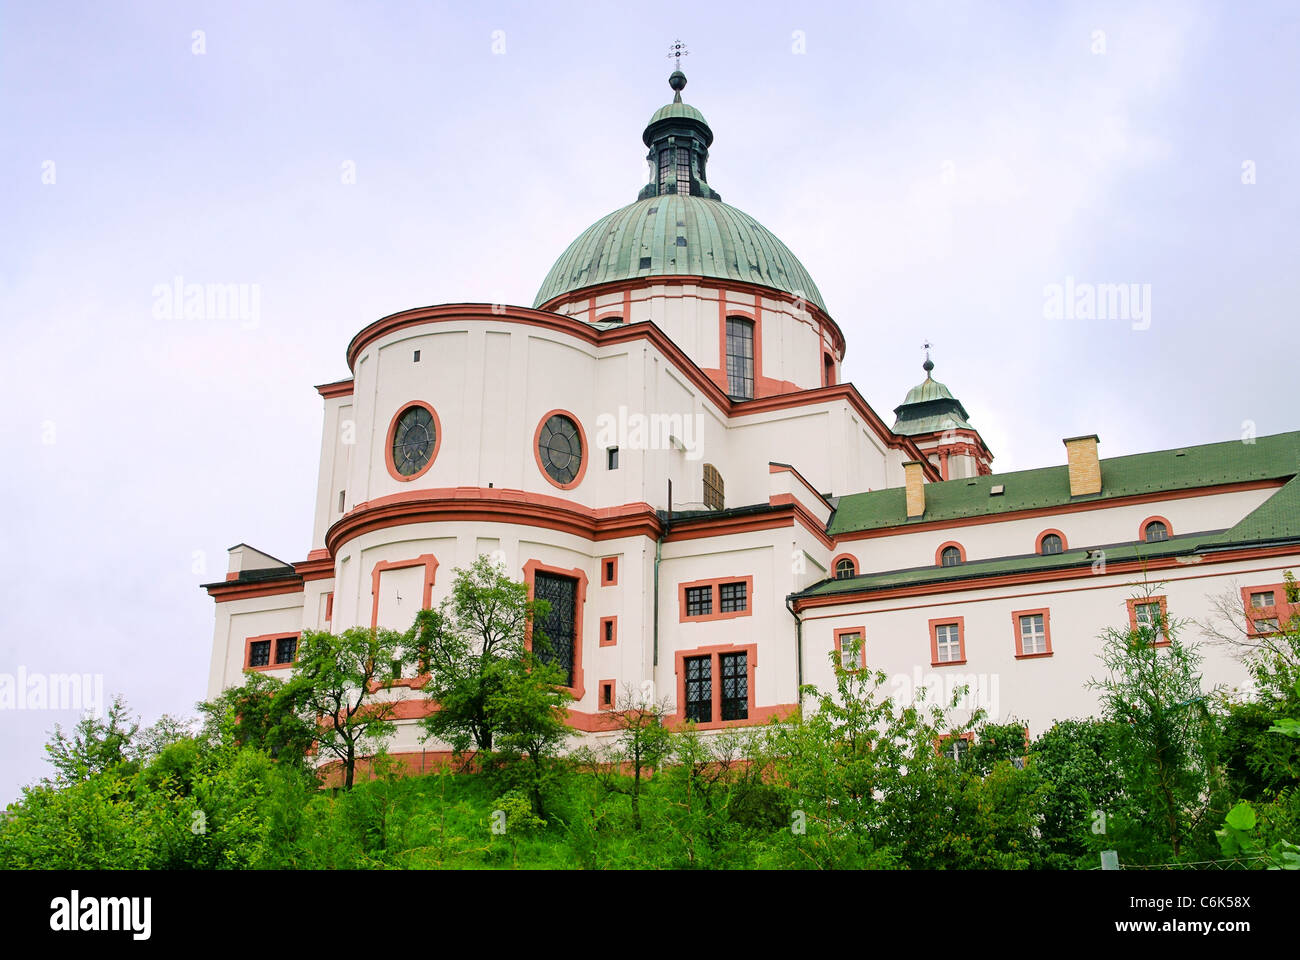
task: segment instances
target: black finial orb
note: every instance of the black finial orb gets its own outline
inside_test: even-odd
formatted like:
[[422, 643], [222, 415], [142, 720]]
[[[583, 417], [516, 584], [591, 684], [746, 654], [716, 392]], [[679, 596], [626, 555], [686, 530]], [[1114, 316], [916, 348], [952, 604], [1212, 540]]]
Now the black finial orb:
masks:
[[670, 75], [669, 82], [670, 87], [675, 91], [680, 92], [687, 85], [687, 79], [684, 73], [680, 70], [676, 70]]
[[934, 369], [934, 363], [927, 357], [923, 364], [923, 368], [927, 375]]

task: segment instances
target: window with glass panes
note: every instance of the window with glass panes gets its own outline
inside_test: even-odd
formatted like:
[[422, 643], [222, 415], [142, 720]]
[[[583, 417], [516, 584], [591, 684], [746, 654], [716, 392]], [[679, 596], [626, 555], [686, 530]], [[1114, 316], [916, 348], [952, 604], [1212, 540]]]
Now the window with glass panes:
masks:
[[684, 659], [685, 716], [687, 720], [698, 722], [710, 722], [712, 718], [712, 655], [689, 657]]
[[949, 624], [939, 624], [935, 626], [935, 659], [937, 663], [956, 662], [962, 660], [961, 649], [960, 624], [955, 623]]
[[1145, 526], [1145, 540], [1148, 542], [1156, 542], [1168, 539], [1168, 528], [1162, 521], [1152, 521]]
[[277, 638], [276, 642], [275, 659], [276, 664], [288, 664], [293, 662], [296, 650], [298, 640], [297, 636]]
[[1063, 543], [1061, 537], [1055, 534], [1048, 534], [1042, 538], [1041, 545], [1041, 553], [1045, 555], [1051, 555], [1063, 553]]
[[726, 583], [719, 584], [720, 610], [724, 613], [743, 611], [747, 609], [747, 584], [743, 581], [738, 582]]
[[835, 579], [846, 579], [854, 577], [856, 573], [854, 561], [848, 558], [838, 560], [835, 566]]
[[1275, 605], [1275, 593], [1272, 591], [1266, 591], [1252, 593], [1250, 598], [1252, 607], [1257, 608], [1271, 607]]
[[950, 546], [943, 549], [941, 556], [941, 566], [948, 566], [959, 565], [961, 562], [961, 553], [959, 548], [955, 546]]
[[1021, 646], [1021, 654], [1041, 654], [1047, 652], [1047, 639], [1044, 613], [1020, 615], [1019, 619]]
[[691, 617], [708, 615], [712, 613], [712, 600], [713, 590], [711, 585], [686, 588], [686, 616]]
[[861, 664], [861, 653], [862, 635], [856, 632], [840, 634], [840, 666], [845, 670], [854, 670]]
[[721, 700], [720, 707], [722, 720], [748, 719], [748, 690], [747, 653], [724, 653], [719, 655], [719, 663], [721, 675]]
[[690, 148], [679, 147], [677, 161], [676, 194], [687, 197], [690, 193]]
[[546, 617], [539, 617], [535, 625], [533, 649], [542, 662], [557, 665], [565, 674], [565, 685], [573, 686], [578, 582], [575, 578], [539, 570], [534, 573], [534, 599], [549, 601], [550, 609]]
[[271, 640], [261, 640], [249, 643], [249, 666], [253, 667], [268, 666], [270, 663], [271, 649]]
[[728, 317], [726, 321], [726, 369], [728, 381], [728, 394], [734, 398], [747, 399], [754, 398], [754, 323], [748, 319]]

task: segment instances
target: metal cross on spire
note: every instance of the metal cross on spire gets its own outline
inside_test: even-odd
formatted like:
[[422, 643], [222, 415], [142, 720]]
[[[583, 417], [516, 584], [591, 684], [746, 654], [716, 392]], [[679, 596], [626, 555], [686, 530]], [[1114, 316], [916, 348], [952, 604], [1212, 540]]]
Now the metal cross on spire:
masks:
[[675, 60], [675, 70], [670, 79], [670, 86], [675, 91], [674, 102], [681, 103], [681, 91], [686, 84], [686, 79], [681, 70], [681, 58], [689, 54], [685, 43], [677, 39], [670, 46], [670, 51], [667, 56]]

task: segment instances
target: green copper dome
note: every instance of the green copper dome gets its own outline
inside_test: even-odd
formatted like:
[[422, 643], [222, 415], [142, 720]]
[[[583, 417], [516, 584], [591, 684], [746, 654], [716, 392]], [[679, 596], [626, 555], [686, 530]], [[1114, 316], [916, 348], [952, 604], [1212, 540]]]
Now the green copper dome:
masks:
[[924, 381], [910, 389], [903, 403], [895, 408], [896, 421], [892, 429], [894, 433], [909, 436], [939, 432], [951, 429], [973, 429], [968, 420], [968, 415], [962, 404], [953, 395], [947, 386], [933, 379], [930, 375], [934, 365], [927, 355], [923, 368], [926, 374]]
[[821, 295], [807, 271], [784, 243], [749, 215], [720, 201], [693, 196], [669, 195], [641, 199], [600, 219], [580, 235], [554, 264], [534, 300], [537, 307], [563, 294], [589, 286], [633, 278], [684, 275], [734, 280], [768, 287], [801, 297], [825, 311]]
[[798, 297], [826, 311], [821, 295], [803, 265], [777, 237], [747, 214], [722, 202], [720, 194], [707, 182], [706, 167], [713, 134], [702, 113], [680, 99], [687, 77], [676, 70], [669, 79], [675, 100], [654, 112], [643, 133], [652, 180], [641, 189], [637, 201], [600, 219], [581, 234], [555, 262], [537, 293], [534, 304], [538, 307], [571, 292], [598, 285], [632, 279], [674, 276], [694, 276], [736, 281], [766, 287]]
[[672, 102], [660, 108], [652, 116], [648, 124], [651, 125], [668, 118], [680, 119], [684, 118], [694, 120], [707, 126], [707, 122], [701, 112], [693, 106], [682, 102]]

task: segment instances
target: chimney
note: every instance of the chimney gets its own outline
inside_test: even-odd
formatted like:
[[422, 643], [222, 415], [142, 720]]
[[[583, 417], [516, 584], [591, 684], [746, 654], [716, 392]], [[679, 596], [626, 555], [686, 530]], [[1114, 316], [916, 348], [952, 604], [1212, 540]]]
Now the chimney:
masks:
[[908, 519], [922, 516], [925, 510], [924, 479], [923, 467], [920, 461], [909, 461], [904, 463], [905, 479], [906, 506]]
[[1069, 484], [1071, 497], [1101, 493], [1102, 488], [1100, 468], [1097, 447], [1099, 439], [1096, 434], [1064, 439], [1063, 441], [1067, 449]]

